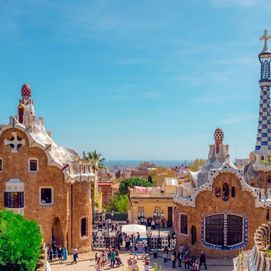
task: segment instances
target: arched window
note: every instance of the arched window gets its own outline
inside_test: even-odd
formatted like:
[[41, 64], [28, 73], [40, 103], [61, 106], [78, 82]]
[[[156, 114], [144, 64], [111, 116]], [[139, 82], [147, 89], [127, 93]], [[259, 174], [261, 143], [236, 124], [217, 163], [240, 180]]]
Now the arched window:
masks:
[[215, 189], [215, 193], [216, 197], [220, 197], [221, 193], [221, 188], [220, 187], [216, 187]]
[[245, 219], [240, 216], [228, 214], [217, 214], [215, 215], [207, 216], [204, 221], [205, 221], [204, 226], [205, 227], [204, 232], [204, 241], [205, 245], [212, 248], [225, 250], [230, 249], [236, 246], [239, 246], [245, 244], [247, 236], [245, 229], [244, 223]]
[[188, 224], [187, 215], [182, 213], [180, 215], [180, 233], [183, 234], [187, 235], [188, 233]]
[[227, 201], [229, 197], [229, 187], [227, 183], [224, 183], [223, 186], [223, 190], [222, 197], [224, 201]]
[[236, 190], [234, 186], [232, 186], [231, 189], [231, 197], [234, 198], [236, 194]]
[[80, 223], [80, 232], [81, 238], [87, 238], [88, 236], [88, 229], [87, 218], [85, 217], [83, 218], [81, 218]]
[[191, 228], [191, 244], [194, 245], [195, 244], [197, 240], [196, 239], [196, 228], [193, 224]]

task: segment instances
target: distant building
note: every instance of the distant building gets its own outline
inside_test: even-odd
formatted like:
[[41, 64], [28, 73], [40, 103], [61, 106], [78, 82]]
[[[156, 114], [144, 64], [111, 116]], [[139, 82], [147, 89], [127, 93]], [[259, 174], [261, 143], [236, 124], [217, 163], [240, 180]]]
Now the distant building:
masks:
[[175, 204], [173, 202], [173, 197], [176, 191], [177, 185], [177, 179], [171, 178], [166, 178], [162, 187], [139, 187], [135, 186], [129, 190], [129, 203], [128, 218], [131, 223], [140, 223], [142, 218], [149, 219], [153, 218], [155, 214], [161, 218], [163, 217], [170, 228], [173, 224], [174, 218], [173, 212], [174, 213]]

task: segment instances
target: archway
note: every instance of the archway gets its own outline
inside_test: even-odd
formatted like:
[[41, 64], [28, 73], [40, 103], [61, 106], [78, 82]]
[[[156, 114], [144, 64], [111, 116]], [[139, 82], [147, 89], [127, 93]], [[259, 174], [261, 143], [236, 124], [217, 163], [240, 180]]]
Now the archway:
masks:
[[57, 217], [55, 217], [53, 221], [52, 230], [52, 243], [61, 244], [59, 245], [64, 245], [64, 239], [62, 230], [61, 225], [60, 219]]
[[196, 227], [193, 225], [192, 224], [191, 231], [191, 243], [193, 246], [196, 242]]

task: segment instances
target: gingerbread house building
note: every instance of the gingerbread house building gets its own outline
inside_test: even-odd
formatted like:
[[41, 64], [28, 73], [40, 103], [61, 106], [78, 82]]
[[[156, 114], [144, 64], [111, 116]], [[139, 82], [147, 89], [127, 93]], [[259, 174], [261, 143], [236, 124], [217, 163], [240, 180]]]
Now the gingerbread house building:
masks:
[[94, 175], [89, 164], [81, 158], [74, 150], [57, 145], [51, 137], [50, 133], [46, 131], [42, 118], [36, 118], [33, 101], [31, 98], [31, 88], [26, 84], [22, 86], [21, 93], [22, 97], [19, 102], [17, 116], [11, 116], [8, 124], [0, 125], [0, 207], [9, 210], [19, 213], [27, 218], [37, 221], [41, 227], [45, 243], [57, 242], [69, 250], [76, 246], [82, 251], [90, 250], [91, 246], [91, 229], [92, 221], [91, 198], [91, 183], [94, 179]]

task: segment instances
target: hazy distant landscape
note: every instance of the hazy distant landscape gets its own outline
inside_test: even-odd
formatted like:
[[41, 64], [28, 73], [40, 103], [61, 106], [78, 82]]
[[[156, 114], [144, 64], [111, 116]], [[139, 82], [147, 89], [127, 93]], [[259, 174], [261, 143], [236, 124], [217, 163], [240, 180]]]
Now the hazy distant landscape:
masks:
[[[135, 167], [142, 163], [147, 161], [145, 160], [109, 160], [105, 162], [105, 165], [109, 167]], [[187, 160], [183, 161], [179, 160], [153, 160], [149, 161], [149, 159], [147, 162], [150, 162], [158, 166], [170, 168], [172, 167], [184, 165], [187, 165], [191, 162]]]

